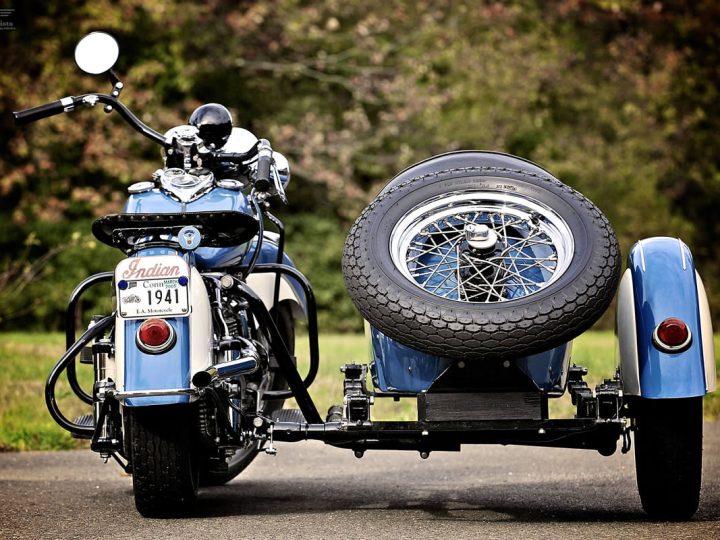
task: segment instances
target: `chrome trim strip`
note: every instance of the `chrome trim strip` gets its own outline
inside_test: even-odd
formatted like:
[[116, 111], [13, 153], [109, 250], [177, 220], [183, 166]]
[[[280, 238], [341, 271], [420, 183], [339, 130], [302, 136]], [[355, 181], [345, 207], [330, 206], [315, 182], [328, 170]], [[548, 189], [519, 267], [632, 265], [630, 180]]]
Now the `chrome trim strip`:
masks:
[[643, 247], [642, 246], [642, 240], [639, 240], [637, 243], [640, 254], [641, 260], [641, 268], [644, 273], [646, 270], [646, 265]]
[[183, 388], [179, 389], [168, 389], [148, 390], [126, 391], [122, 392], [118, 391], [109, 391], [108, 394], [120, 401], [125, 399], [145, 397], [167, 396], [180, 395], [189, 395], [193, 396], [201, 394], [198, 389], [190, 388]]
[[686, 259], [685, 254], [684, 245], [681, 239], [677, 238], [678, 243], [680, 250], [682, 265], [683, 270], [686, 271], [687, 269]]

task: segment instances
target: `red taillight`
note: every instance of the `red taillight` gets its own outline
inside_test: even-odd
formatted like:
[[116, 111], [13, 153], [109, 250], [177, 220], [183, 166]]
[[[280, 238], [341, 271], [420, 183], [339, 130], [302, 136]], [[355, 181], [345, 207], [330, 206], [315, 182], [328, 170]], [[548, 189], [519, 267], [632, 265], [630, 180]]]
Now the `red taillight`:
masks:
[[137, 332], [137, 340], [138, 344], [144, 351], [154, 353], [163, 352], [171, 347], [174, 342], [174, 332], [169, 323], [161, 319], [148, 319], [142, 323]]
[[682, 350], [690, 343], [691, 337], [690, 328], [680, 319], [671, 317], [664, 320], [657, 326], [653, 334], [653, 340], [656, 346], [662, 350], [670, 352], [676, 352]]

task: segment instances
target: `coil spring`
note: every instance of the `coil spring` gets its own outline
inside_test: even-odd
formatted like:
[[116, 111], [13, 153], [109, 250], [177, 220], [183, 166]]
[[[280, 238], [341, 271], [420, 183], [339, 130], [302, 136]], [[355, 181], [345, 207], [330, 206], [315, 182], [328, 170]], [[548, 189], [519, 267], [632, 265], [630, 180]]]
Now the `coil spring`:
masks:
[[197, 414], [198, 428], [201, 436], [207, 439], [212, 440], [211, 425], [210, 420], [210, 416], [208, 404], [204, 401], [199, 401], [198, 406]]

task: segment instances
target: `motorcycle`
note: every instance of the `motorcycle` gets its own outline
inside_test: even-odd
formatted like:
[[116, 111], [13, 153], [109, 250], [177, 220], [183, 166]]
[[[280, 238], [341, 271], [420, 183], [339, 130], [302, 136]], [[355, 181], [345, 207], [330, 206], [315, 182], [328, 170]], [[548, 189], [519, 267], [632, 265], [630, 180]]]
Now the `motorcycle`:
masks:
[[[343, 271], [349, 295], [367, 322], [371, 363], [343, 365], [343, 400], [322, 418], [308, 391], [320, 366], [316, 306], [312, 287], [286, 254], [283, 223], [270, 212], [270, 200], [283, 202], [290, 173], [287, 160], [265, 140], [234, 126], [226, 107], [209, 103], [195, 110], [187, 123], [161, 134], [141, 122], [119, 99], [124, 86], [113, 69], [120, 50], [110, 35], [95, 31], [78, 42], [74, 60], [85, 73], [109, 75], [112, 93], [72, 96], [13, 114], [19, 125], [100, 103], [107, 112], [117, 112], [132, 128], [163, 147], [164, 163], [151, 179], [131, 185], [123, 213], [98, 218], [92, 228], [95, 238], [127, 254], [114, 270], [88, 277], [71, 293], [66, 320], [67, 350], [50, 373], [45, 390], [47, 406], [56, 423], [76, 437], [90, 440], [90, 448], [132, 474], [136, 508], [144, 516], [168, 516], [184, 512], [197, 496], [198, 486], [224, 484], [242, 472], [260, 452], [276, 454], [275, 441], [319, 440], [362, 456], [368, 450], [413, 450], [426, 459], [432, 451], [459, 451], [463, 444], [511, 444], [590, 449], [611, 456], [622, 439], [622, 452], [629, 452], [634, 431], [638, 486], [643, 507], [655, 519], [689, 519], [698, 508], [702, 449], [702, 395], [717, 388], [708, 301], [688, 247], [678, 239], [660, 237], [640, 240], [629, 253], [628, 268], [620, 278], [620, 253], [611, 225], [592, 202], [531, 161], [500, 153], [465, 151], [435, 156], [398, 173], [364, 211], [350, 230], [343, 255]], [[571, 363], [572, 340], [591, 326], [606, 310], [618, 289], [617, 324], [620, 364], [614, 377], [591, 389], [583, 379], [588, 370]], [[89, 288], [111, 283], [115, 312], [96, 318], [77, 340], [74, 314], [80, 299]], [[371, 412], [375, 399], [417, 399], [418, 421], [374, 421]], [[58, 408], [54, 388], [64, 372], [76, 397], [92, 406], [94, 413], [70, 421]], [[306, 318], [310, 360], [308, 373], [301, 377], [295, 363], [295, 321]], [[574, 419], [549, 419], [548, 401], [569, 393], [576, 408]], [[78, 385], [77, 362], [93, 365], [95, 383], [90, 394]], [[284, 399], [295, 398], [299, 409], [283, 409]], [[265, 230], [267, 220], [278, 232]]]

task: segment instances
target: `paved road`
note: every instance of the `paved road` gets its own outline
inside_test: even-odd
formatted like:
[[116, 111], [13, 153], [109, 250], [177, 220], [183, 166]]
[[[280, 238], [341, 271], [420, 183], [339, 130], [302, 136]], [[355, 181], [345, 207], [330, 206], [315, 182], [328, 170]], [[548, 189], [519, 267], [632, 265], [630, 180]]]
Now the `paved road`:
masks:
[[700, 510], [692, 523], [662, 524], [645, 522], [635, 487], [633, 458], [619, 453], [607, 459], [591, 451], [489, 446], [464, 448], [461, 453], [434, 453], [424, 462], [415, 453], [369, 452], [359, 461], [351, 453], [312, 442], [280, 445], [277, 457], [260, 456], [246, 472], [226, 486], [203, 490], [196, 512], [185, 519], [144, 520], [134, 511], [130, 479], [113, 464], [103, 465], [91, 451], [0, 454], [0, 538], [124, 538], [128, 539], [237, 538], [468, 538], [720, 538], [720, 423], [706, 424], [703, 496]]

